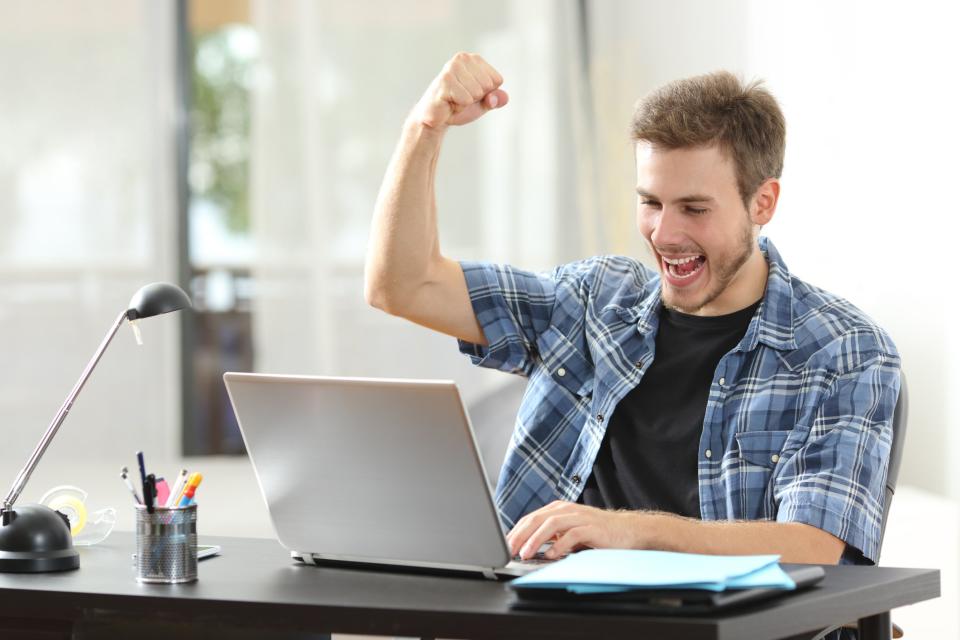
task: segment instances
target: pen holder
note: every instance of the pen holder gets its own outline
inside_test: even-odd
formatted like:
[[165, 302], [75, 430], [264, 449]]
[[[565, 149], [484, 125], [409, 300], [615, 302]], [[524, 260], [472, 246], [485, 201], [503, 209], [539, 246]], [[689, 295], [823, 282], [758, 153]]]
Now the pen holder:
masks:
[[197, 580], [197, 538], [196, 534], [197, 504], [193, 504], [183, 507], [155, 507], [151, 515], [144, 505], [136, 505], [136, 554], [135, 563], [137, 581], [145, 583], [164, 583], [168, 584], [189, 582]]

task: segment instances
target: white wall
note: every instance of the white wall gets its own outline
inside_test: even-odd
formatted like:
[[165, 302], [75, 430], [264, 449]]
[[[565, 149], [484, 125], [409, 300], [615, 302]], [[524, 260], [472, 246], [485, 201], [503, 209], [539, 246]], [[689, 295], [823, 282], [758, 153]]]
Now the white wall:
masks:
[[910, 387], [910, 427], [904, 458], [901, 481], [956, 498], [960, 496], [960, 479], [950, 453], [960, 444], [958, 415], [951, 391], [960, 381], [952, 319], [958, 310], [950, 247], [960, 206], [949, 190], [956, 170], [955, 151], [960, 144], [960, 127], [951, 108], [960, 98], [954, 65], [960, 57], [960, 47], [953, 31], [960, 20], [960, 8], [954, 3], [931, 2], [878, 4], [862, 2], [837, 8], [833, 3], [800, 10], [757, 3], [754, 25], [776, 21], [792, 25], [785, 37], [775, 40], [769, 32], [755, 44], [770, 54], [762, 59], [773, 89], [782, 96], [792, 128], [788, 133], [787, 190], [781, 210], [770, 230], [799, 275], [853, 300], [889, 330], [900, 348]]

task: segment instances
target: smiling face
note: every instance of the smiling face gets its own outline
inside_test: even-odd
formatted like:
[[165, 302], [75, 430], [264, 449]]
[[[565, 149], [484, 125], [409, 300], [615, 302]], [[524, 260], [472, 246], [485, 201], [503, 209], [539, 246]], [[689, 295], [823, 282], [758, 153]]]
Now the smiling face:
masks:
[[663, 149], [642, 141], [636, 144], [638, 206], [637, 213], [638, 226], [657, 260], [661, 275], [663, 303], [669, 308], [696, 315], [721, 315], [745, 308], [762, 298], [767, 276], [767, 264], [757, 244], [757, 231], [772, 218], [779, 192], [779, 182], [775, 179], [764, 181], [746, 208], [739, 192], [733, 160], [716, 146], [674, 149]]

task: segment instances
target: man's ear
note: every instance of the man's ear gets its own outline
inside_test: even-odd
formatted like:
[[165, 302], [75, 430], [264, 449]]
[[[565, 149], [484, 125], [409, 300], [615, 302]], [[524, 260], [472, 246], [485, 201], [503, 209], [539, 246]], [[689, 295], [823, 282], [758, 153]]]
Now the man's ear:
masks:
[[769, 223], [773, 218], [778, 200], [780, 191], [780, 184], [778, 179], [774, 178], [769, 178], [762, 183], [758, 188], [751, 202], [750, 213], [751, 222], [755, 225], [763, 226]]

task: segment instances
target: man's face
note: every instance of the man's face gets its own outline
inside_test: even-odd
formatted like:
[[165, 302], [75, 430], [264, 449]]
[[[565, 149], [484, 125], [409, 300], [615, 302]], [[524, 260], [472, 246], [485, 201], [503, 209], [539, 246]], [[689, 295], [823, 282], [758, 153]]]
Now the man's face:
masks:
[[716, 315], [748, 306], [753, 300], [737, 307], [736, 293], [746, 265], [758, 250], [751, 221], [738, 191], [733, 161], [716, 147], [664, 150], [640, 141], [636, 146], [638, 207], [637, 212], [638, 227], [650, 246], [661, 273], [663, 303], [669, 308], [692, 314]]

